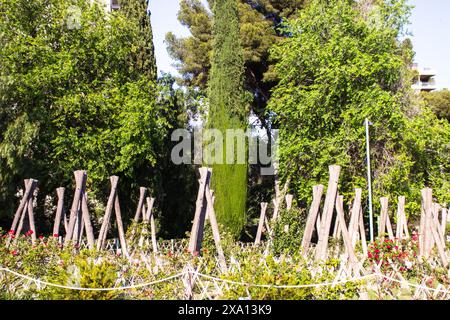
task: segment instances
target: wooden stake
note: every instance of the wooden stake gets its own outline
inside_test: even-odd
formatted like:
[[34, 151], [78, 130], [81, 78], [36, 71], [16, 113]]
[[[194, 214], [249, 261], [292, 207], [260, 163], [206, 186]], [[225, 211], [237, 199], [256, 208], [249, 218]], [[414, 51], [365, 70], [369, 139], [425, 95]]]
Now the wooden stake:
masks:
[[[211, 227], [212, 228], [213, 236], [218, 255], [219, 260], [219, 264], [223, 273], [227, 272], [227, 266], [223, 250], [221, 245], [220, 234], [216, 218], [215, 211], [213, 205], [213, 201], [211, 193], [209, 187], [209, 181], [206, 185], [205, 193], [208, 205], [208, 209]], [[211, 174], [211, 169], [210, 172]]]
[[28, 202], [29, 198], [33, 196], [34, 191], [37, 184], [37, 180], [31, 179], [26, 179], [25, 187], [25, 191], [23, 197], [20, 202], [19, 206], [15, 213], [13, 221], [10, 229], [11, 235], [9, 232], [8, 237], [6, 243], [6, 247], [8, 247], [12, 238], [12, 235], [18, 235], [16, 232], [17, 225], [25, 207], [25, 212], [28, 208]]
[[357, 188], [355, 190], [355, 198], [353, 202], [351, 213], [350, 223], [349, 228], [349, 232], [351, 239], [352, 244], [352, 248], [355, 248], [356, 242], [358, 237], [357, 232], [358, 234], [359, 221], [361, 208], [362, 190], [363, 189]]
[[321, 225], [321, 229], [319, 233], [319, 238], [317, 246], [316, 255], [316, 260], [325, 260], [327, 255], [328, 241], [330, 230], [331, 223], [333, 215], [335, 202], [337, 193], [339, 176], [341, 168], [340, 166], [329, 166], [329, 180], [326, 198], [323, 212], [322, 217]]
[[286, 204], [286, 208], [288, 211], [291, 210], [292, 206], [293, 199], [293, 195], [292, 194], [288, 194], [288, 196], [287, 194], [285, 198]]
[[114, 199], [115, 208], [114, 208], [118, 230], [120, 243], [121, 247], [121, 251], [123, 256], [128, 256], [128, 250], [125, 235], [125, 233], [122, 220], [119, 199], [119, 198], [116, 192], [115, 201]]
[[53, 235], [60, 234], [60, 226], [63, 215], [64, 200], [65, 188], [61, 187], [56, 189], [56, 191], [58, 199], [56, 213], [53, 229]]
[[86, 191], [84, 191], [82, 197], [81, 201], [82, 209], [82, 216], [84, 224], [84, 227], [86, 234], [88, 245], [90, 250], [94, 249], [95, 245], [95, 240], [92, 226], [88, 209], [87, 200], [87, 196]]
[[79, 213], [78, 215], [80, 204], [80, 200], [82, 196], [84, 189], [86, 181], [85, 180], [86, 176], [84, 171], [80, 170], [74, 172], [75, 179], [76, 183], [76, 187], [71, 208], [68, 229], [65, 238], [65, 246], [73, 239], [75, 225], [78, 219]]
[[264, 224], [266, 211], [268, 206], [268, 203], [264, 202], [262, 203], [261, 204], [261, 209], [258, 227], [256, 236], [255, 240], [255, 244], [260, 244], [261, 240], [262, 233]]
[[140, 195], [138, 205], [136, 211], [135, 217], [134, 219], [136, 223], [138, 223], [141, 215], [144, 202], [147, 190], [146, 188], [142, 187], [140, 189]]
[[113, 207], [115, 204], [115, 200], [117, 192], [117, 188], [119, 177], [117, 176], [110, 176], [111, 189], [107, 204], [105, 211], [105, 213], [97, 241], [97, 250], [103, 250], [106, 242], [106, 239], [110, 224], [110, 220], [112, 213]]
[[199, 188], [196, 204], [196, 208], [189, 244], [188, 250], [193, 254], [195, 252], [200, 252], [201, 247], [201, 243], [203, 239], [204, 226], [204, 222], [207, 208], [204, 200], [205, 192], [207, 181], [209, 174], [208, 168], [203, 167], [198, 170], [200, 171]]
[[317, 185], [313, 187], [313, 198], [311, 206], [309, 212], [306, 224], [302, 241], [301, 246], [303, 253], [306, 253], [310, 245], [315, 223], [318, 219], [318, 214], [323, 193], [324, 187], [323, 185]]
[[152, 244], [153, 252], [157, 254], [158, 250], [156, 235], [156, 229], [154, 217], [153, 212], [153, 207], [155, 199], [153, 198], [148, 197], [146, 198], [147, 204], [147, 221], [150, 219]]

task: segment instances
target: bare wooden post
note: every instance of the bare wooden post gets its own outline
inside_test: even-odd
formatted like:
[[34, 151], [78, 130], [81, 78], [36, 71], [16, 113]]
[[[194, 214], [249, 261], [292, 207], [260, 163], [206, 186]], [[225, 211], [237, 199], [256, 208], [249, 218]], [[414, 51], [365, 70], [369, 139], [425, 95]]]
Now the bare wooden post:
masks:
[[388, 198], [386, 198], [386, 211], [385, 215], [386, 221], [386, 227], [388, 234], [389, 238], [392, 240], [394, 240], [394, 235], [391, 222], [390, 220], [388, 206]]
[[97, 249], [100, 250], [104, 249], [105, 244], [108, 231], [110, 224], [110, 220], [112, 213], [113, 207], [115, 203], [116, 194], [117, 190], [117, 186], [119, 178], [118, 176], [112, 176], [110, 177], [111, 189], [107, 204], [105, 211], [105, 213], [99, 234], [97, 242]]
[[323, 193], [324, 187], [323, 185], [317, 185], [313, 187], [313, 198], [311, 206], [309, 212], [306, 224], [302, 241], [301, 246], [302, 252], [306, 253], [310, 245], [311, 240], [314, 229], [314, 227], [318, 214]]
[[260, 244], [263, 228], [264, 224], [265, 216], [268, 204], [269, 203], [264, 202], [262, 203], [261, 204], [261, 209], [258, 227], [256, 236], [255, 240], [255, 244]]
[[155, 199], [153, 198], [148, 197], [146, 198], [147, 206], [147, 218], [146, 216], [147, 221], [150, 220], [151, 233], [152, 243], [153, 252], [158, 252], [157, 242], [156, 235], [156, 229], [153, 211], [153, 207]]
[[22, 214], [20, 218], [19, 224], [17, 228], [16, 234], [17, 236], [15, 238], [13, 242], [14, 244], [17, 243], [19, 236], [21, 233], [23, 228], [24, 222], [28, 208], [28, 204], [26, 207], [24, 207]]
[[190, 236], [189, 246], [188, 250], [192, 253], [200, 251], [201, 247], [201, 241], [203, 240], [204, 222], [207, 208], [204, 200], [205, 192], [207, 181], [209, 174], [208, 168], [203, 167], [198, 170], [200, 171], [199, 188], [196, 204], [196, 209]]
[[321, 223], [321, 229], [319, 233], [319, 238], [317, 246], [316, 255], [316, 260], [325, 260], [327, 255], [328, 241], [330, 230], [334, 209], [338, 186], [339, 176], [341, 168], [342, 167], [334, 165], [329, 167], [329, 181], [328, 185], [327, 194], [325, 200]]
[[147, 204], [147, 218], [146, 216], [147, 221], [149, 221], [151, 216], [153, 216], [153, 205], [154, 207], [155, 198], [149, 197], [148, 196], [146, 200]]
[[[213, 201], [211, 193], [209, 187], [209, 180], [206, 185], [205, 192], [207, 202], [210, 222], [212, 230], [216, 248], [218, 254], [219, 262], [222, 272], [227, 272], [227, 266], [223, 250], [221, 244], [220, 234], [217, 222], [213, 205]], [[211, 168], [210, 173], [211, 175]]]
[[140, 189], [140, 195], [138, 205], [136, 211], [135, 217], [134, 219], [136, 223], [138, 223], [141, 215], [142, 214], [142, 210], [144, 203], [145, 198], [147, 190], [146, 188], [142, 187]]
[[76, 187], [70, 213], [69, 223], [67, 232], [65, 238], [65, 246], [72, 240], [74, 232], [75, 224], [78, 217], [79, 206], [84, 186], [85, 180], [84, 182], [85, 176], [84, 171], [80, 170], [74, 172], [75, 179], [76, 183]]
[[355, 248], [356, 243], [357, 239], [357, 235], [359, 224], [360, 212], [361, 208], [362, 190], [363, 189], [357, 188], [355, 190], [355, 199], [354, 199], [352, 208], [351, 213], [349, 228], [349, 232], [351, 239], [352, 244], [352, 248]]
[[25, 184], [25, 189], [23, 197], [20, 202], [19, 206], [15, 213], [14, 217], [6, 243], [7, 248], [8, 247], [12, 238], [13, 235], [16, 234], [16, 229], [22, 214], [25, 207], [25, 211], [27, 210], [28, 206], [28, 201], [29, 197], [33, 195], [37, 182], [37, 180], [31, 179], [27, 179], [28, 183]]
[[445, 240], [441, 233], [440, 232], [440, 225], [438, 220], [437, 217], [440, 207], [439, 205], [435, 205], [435, 210], [432, 210], [431, 215], [432, 213], [433, 217], [431, 217], [430, 222], [431, 236], [432, 236], [436, 245], [443, 264], [446, 269], [448, 265], [448, 259], [445, 250]]
[[36, 240], [36, 230], [34, 218], [33, 198], [32, 195], [31, 197], [30, 195], [28, 202], [28, 214], [30, 230], [32, 231], [31, 237], [32, 239], [32, 243], [35, 244]]
[[445, 236], [446, 228], [447, 218], [448, 210], [446, 208], [442, 208], [441, 225], [441, 231], [442, 235], [444, 238], [445, 240]]
[[350, 236], [348, 233], [345, 220], [343, 204], [343, 196], [338, 196], [336, 199], [336, 206], [337, 216], [341, 230], [343, 239], [344, 240], [344, 244], [346, 248], [346, 252], [349, 258], [350, 263], [352, 266], [352, 268], [355, 268], [356, 258], [352, 245]]
[[404, 217], [405, 205], [405, 197], [403, 196], [399, 196], [398, 199], [397, 214], [397, 218], [396, 235], [397, 239], [401, 240], [403, 237], [404, 223], [407, 221], [404, 221], [405, 215]]
[[293, 199], [293, 195], [292, 194], [288, 194], [288, 196], [287, 194], [285, 198], [286, 204], [286, 208], [287, 210], [291, 210], [292, 206]]
[[84, 190], [82, 197], [82, 217], [84, 222], [84, 226], [86, 233], [87, 240], [89, 248], [90, 249], [94, 249], [95, 245], [95, 241], [92, 224], [91, 225], [90, 217], [87, 204], [87, 196], [85, 191]]
[[364, 256], [367, 256], [368, 252], [367, 247], [366, 237], [364, 223], [363, 217], [362, 208], [360, 208], [360, 212], [359, 227], [360, 238], [361, 240], [363, 251]]
[[128, 250], [126, 242], [125, 234], [122, 221], [120, 205], [119, 200], [117, 193], [116, 192], [115, 199], [115, 208], [116, 219], [118, 230], [120, 243], [121, 247], [121, 251], [123, 256], [128, 256]]
[[386, 219], [388, 208], [388, 199], [387, 197], [383, 197], [381, 198], [380, 199], [381, 209], [379, 222], [378, 229], [378, 237], [384, 237], [384, 236], [386, 229]]
[[432, 237], [430, 230], [431, 225], [432, 205], [432, 189], [428, 188], [422, 189], [422, 205], [423, 211], [422, 209], [421, 226], [421, 242], [423, 247], [423, 251], [421, 253], [425, 256], [427, 259], [431, 250], [431, 241], [430, 236]]
[[56, 189], [56, 191], [58, 199], [56, 213], [53, 229], [53, 235], [59, 235], [60, 226], [63, 215], [64, 200], [65, 188], [61, 187]]
[[279, 186], [278, 175], [277, 173], [275, 177], [276, 181], [275, 186], [275, 190], [276, 196], [275, 194], [275, 199], [273, 199], [274, 208], [274, 212], [272, 217], [272, 221], [275, 221], [278, 217], [280, 208], [282, 203], [283, 195], [286, 194], [290, 182], [288, 179], [285, 184], [282, 191], [279, 190]]

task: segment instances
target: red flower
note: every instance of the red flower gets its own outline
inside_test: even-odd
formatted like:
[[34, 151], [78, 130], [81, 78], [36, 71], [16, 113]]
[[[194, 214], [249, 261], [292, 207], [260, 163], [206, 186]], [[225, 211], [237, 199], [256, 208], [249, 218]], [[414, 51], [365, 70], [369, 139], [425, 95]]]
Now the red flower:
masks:
[[15, 231], [13, 230], [11, 230], [8, 232], [10, 235], [14, 235]]
[[171, 251], [168, 252], [168, 257], [172, 257], [173, 255]]
[[18, 254], [17, 250], [13, 250], [12, 252], [11, 250], [11, 254], [15, 256]]
[[42, 240], [44, 238], [43, 235], [40, 235], [39, 238], [40, 239]]
[[56, 238], [60, 236], [57, 234], [53, 234], [54, 235], [52, 236]]

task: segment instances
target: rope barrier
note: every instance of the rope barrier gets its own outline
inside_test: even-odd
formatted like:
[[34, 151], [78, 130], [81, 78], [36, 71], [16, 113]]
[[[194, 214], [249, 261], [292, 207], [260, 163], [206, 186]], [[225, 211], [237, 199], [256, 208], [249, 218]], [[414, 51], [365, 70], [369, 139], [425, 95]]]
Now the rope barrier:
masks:
[[327, 282], [316, 284], [292, 285], [278, 285], [260, 284], [256, 284], [234, 281], [232, 280], [222, 279], [207, 275], [196, 272], [190, 272], [196, 274], [201, 277], [210, 279], [212, 280], [224, 282], [237, 285], [250, 287], [271, 288], [286, 289], [293, 288], [291, 289], [298, 288], [303, 288], [318, 287], [335, 285], [358, 281], [376, 276], [378, 274], [373, 274], [354, 278], [346, 280], [342, 280], [335, 282]]
[[0, 271], [4, 271], [12, 274], [18, 277], [32, 281], [39, 285], [44, 285], [71, 290], [86, 291], [109, 291], [133, 289], [145, 287], [164, 282], [181, 277], [186, 274], [194, 274], [200, 277], [207, 279], [241, 286], [265, 288], [290, 289], [320, 287], [336, 285], [359, 281], [374, 277], [381, 277], [394, 282], [402, 284], [406, 284], [409, 286], [446, 294], [450, 294], [450, 290], [436, 289], [403, 281], [378, 273], [374, 273], [369, 275], [357, 277], [345, 280], [341, 280], [336, 282], [327, 282], [315, 284], [293, 285], [282, 285], [260, 284], [255, 284], [223, 279], [193, 271], [185, 271], [166, 278], [154, 281], [130, 286], [107, 288], [87, 288], [68, 286], [53, 283], [34, 278], [14, 271], [7, 268], [0, 267]]
[[62, 285], [49, 282], [38, 279], [33, 278], [29, 276], [13, 271], [7, 268], [0, 268], [0, 271], [5, 271], [14, 275], [21, 278], [29, 280], [34, 282], [38, 285], [45, 285], [53, 287], [61, 288], [65, 289], [81, 291], [109, 291], [124, 290], [133, 289], [150, 286], [156, 284], [168, 281], [182, 276], [187, 272], [184, 272], [162, 279], [151, 282], [136, 285], [119, 287], [107, 288], [91, 288], [75, 287]]

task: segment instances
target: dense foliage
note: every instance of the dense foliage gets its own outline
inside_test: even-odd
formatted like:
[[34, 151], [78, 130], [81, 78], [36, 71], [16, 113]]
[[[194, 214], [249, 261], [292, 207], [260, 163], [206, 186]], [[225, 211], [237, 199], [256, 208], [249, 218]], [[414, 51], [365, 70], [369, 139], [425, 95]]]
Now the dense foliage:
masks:
[[275, 70], [281, 79], [274, 91], [269, 107], [275, 112], [280, 126], [281, 162], [281, 173], [284, 179], [290, 178], [291, 186], [302, 203], [310, 203], [312, 185], [319, 183], [326, 184], [328, 165], [337, 164], [342, 166], [340, 194], [351, 194], [356, 186], [366, 189], [365, 142], [364, 118], [369, 118], [371, 122], [371, 154], [373, 169], [375, 196], [396, 195], [406, 195], [409, 200], [408, 206], [417, 208], [415, 201], [420, 199], [420, 189], [426, 186], [435, 188], [440, 202], [448, 202], [450, 169], [449, 157], [450, 152], [448, 136], [450, 129], [448, 123], [438, 120], [411, 96], [410, 67], [412, 52], [409, 44], [399, 41], [410, 10], [404, 1], [369, 1], [335, 0], [330, 1], [312, 0], [299, 14], [298, 18], [289, 20], [286, 24], [288, 37], [273, 48], [273, 57], [278, 60]]
[[[245, 87], [252, 95], [252, 110], [257, 115], [263, 126], [270, 127], [269, 118], [266, 113], [267, 102], [270, 98], [271, 90], [276, 82], [275, 76], [273, 72], [273, 61], [270, 60], [269, 53], [270, 47], [285, 36], [281, 30], [281, 22], [287, 18], [294, 17], [298, 9], [303, 8], [304, 0], [287, 0], [283, 1], [275, 0], [238, 0], [237, 4], [239, 19], [239, 32], [245, 66]], [[181, 0], [178, 17], [179, 21], [190, 30], [191, 36], [184, 38], [178, 38], [172, 33], [168, 33], [166, 37], [169, 53], [177, 62], [179, 72], [182, 76], [181, 83], [189, 88], [206, 89], [211, 69], [211, 63], [213, 48], [213, 13], [208, 9], [214, 7], [214, 0], [207, 1], [209, 8], [199, 0]]]
[[[146, 186], [154, 189], [162, 184], [168, 190], [178, 176], [174, 175], [171, 181], [163, 181], [161, 175], [168, 161], [170, 129], [186, 125], [187, 119], [183, 97], [174, 92], [173, 82], [166, 78], [157, 83], [150, 22], [146, 9], [146, 1], [122, 1], [123, 9], [108, 15], [102, 7], [85, 0], [39, 0], [35, 1], [7, 0], [0, 3], [0, 158], [0, 189], [3, 218], [10, 213], [17, 202], [11, 201], [18, 188], [22, 187], [24, 178], [31, 177], [39, 180], [39, 205], [43, 206], [44, 195], [53, 195], [55, 188], [61, 186], [72, 187], [74, 170], [87, 169], [90, 200], [98, 198], [104, 202], [109, 190], [108, 176], [120, 175], [120, 196], [128, 202], [135, 197], [139, 186]], [[172, 212], [178, 208], [163, 208]], [[158, 200], [165, 199], [162, 191]], [[125, 209], [133, 210], [128, 204]]]
[[[220, 130], [223, 136], [223, 150], [228, 150], [227, 145], [235, 145], [235, 140], [227, 141], [226, 129], [240, 129], [244, 132], [246, 128], [248, 114], [243, 87], [244, 77], [244, 67], [242, 51], [240, 44], [237, 8], [235, 0], [216, 0], [214, 7], [214, 39], [211, 75], [209, 82], [209, 95], [208, 128]], [[212, 165], [213, 173], [211, 181], [212, 188], [215, 192], [215, 208], [218, 221], [238, 236], [246, 222], [247, 180], [247, 155], [244, 155], [245, 162], [241, 164], [237, 162], [238, 157], [236, 147], [233, 154], [234, 163], [227, 164], [227, 154], [221, 155], [222, 163]]]
[[450, 123], [450, 90], [446, 89], [442, 89], [444, 90], [429, 92], [423, 92], [422, 97], [427, 106], [433, 110], [436, 114], [438, 118], [443, 119], [447, 119]]

